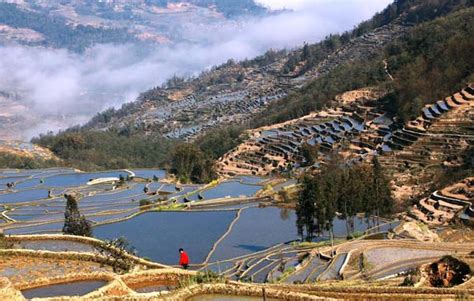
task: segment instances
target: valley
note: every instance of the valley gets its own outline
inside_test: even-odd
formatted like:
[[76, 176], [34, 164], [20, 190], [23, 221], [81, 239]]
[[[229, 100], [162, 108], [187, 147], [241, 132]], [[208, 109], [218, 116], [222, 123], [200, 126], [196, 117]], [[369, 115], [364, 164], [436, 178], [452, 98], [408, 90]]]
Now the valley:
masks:
[[[84, 173], [68, 169], [54, 169], [24, 171], [2, 170], [0, 181], [14, 184], [13, 188], [3, 188], [1, 193], [3, 244], [0, 271], [4, 289], [1, 296], [22, 300], [21, 294], [28, 298], [82, 295], [89, 299], [103, 296], [132, 297], [136, 299], [157, 298], [172, 300], [205, 294], [229, 294], [261, 296], [263, 287], [267, 297], [296, 299], [326, 297], [351, 298], [357, 294], [375, 294], [384, 293], [403, 296], [407, 294], [419, 297], [442, 293], [445, 297], [458, 293], [461, 288], [444, 290], [424, 288], [410, 291], [396, 285], [397, 281], [407, 271], [445, 255], [452, 255], [469, 261], [472, 244], [472, 229], [457, 229], [470, 237], [468, 241], [450, 243], [412, 219], [410, 214], [395, 220], [356, 218], [354, 230], [362, 236], [349, 239], [345, 221], [339, 216], [334, 222], [334, 248], [329, 233], [324, 233], [311, 243], [300, 243], [295, 230], [295, 214], [293, 209], [277, 207], [283, 205], [267, 197], [257, 197], [274, 190], [268, 187], [275, 179], [248, 176], [229, 178], [213, 185], [178, 185], [168, 182], [173, 178], [162, 170], [122, 170], [97, 173]], [[63, 193], [77, 195], [80, 210], [92, 224], [94, 236], [103, 239], [114, 239], [123, 235], [133, 246], [134, 250], [114, 257], [115, 248], [98, 239], [61, 234], [65, 204]], [[444, 207], [469, 199], [473, 187], [471, 178], [453, 187], [433, 193]], [[195, 275], [196, 271], [211, 271], [228, 279], [225, 285], [218, 280], [202, 285], [180, 288], [185, 278]], [[190, 272], [176, 268], [176, 249], [183, 246], [192, 257]], [[342, 280], [347, 286], [345, 290], [325, 284]], [[135, 266], [134, 270], [121, 275], [118, 269], [127, 269], [128, 264]], [[470, 293], [471, 280], [463, 285], [463, 292]], [[278, 186], [285, 190], [295, 186], [292, 182]], [[127, 181], [118, 186], [119, 177], [126, 177]], [[273, 283], [258, 287], [257, 283]], [[123, 257], [128, 259], [123, 261], [113, 261]], [[225, 187], [232, 183], [232, 190]]]
[[[99, 112], [87, 122], [56, 133], [44, 133], [27, 143], [13, 140], [35, 116], [20, 116], [29, 104], [10, 91], [0, 93], [0, 104], [6, 108], [0, 115], [0, 298], [7, 300], [343, 300], [443, 300], [472, 299], [474, 294], [474, 151], [474, 90], [473, 59], [474, 9], [470, 0], [396, 0], [382, 11], [348, 31], [335, 32], [316, 42], [289, 49], [268, 49], [264, 54], [201, 69], [201, 73], [187, 76], [175, 74], [164, 83], [144, 89], [133, 102]], [[210, 0], [120, 1], [109, 2], [53, 1], [36, 5], [29, 1], [18, 1], [17, 6], [0, 6], [0, 15], [8, 9], [30, 21], [30, 27], [7, 24], [0, 28], [1, 43], [18, 43], [34, 47], [57, 47], [78, 53], [91, 51], [93, 43], [132, 41], [143, 47], [184, 42], [200, 36], [191, 33], [264, 15], [276, 16], [286, 13], [267, 9], [252, 1], [231, 2]], [[68, 44], [43, 30], [52, 19], [60, 23], [55, 28], [75, 35]], [[155, 66], [136, 68], [151, 78]], [[91, 107], [97, 99], [88, 94]], [[46, 23], [34, 30], [39, 19]]]

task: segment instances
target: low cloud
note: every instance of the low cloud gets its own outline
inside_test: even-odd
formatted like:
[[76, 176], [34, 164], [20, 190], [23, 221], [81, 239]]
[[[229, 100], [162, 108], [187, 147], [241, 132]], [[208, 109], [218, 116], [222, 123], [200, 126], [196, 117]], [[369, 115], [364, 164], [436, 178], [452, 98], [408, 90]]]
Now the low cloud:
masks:
[[[18, 138], [27, 139], [48, 129], [55, 130], [86, 121], [98, 112], [112, 106], [117, 107], [126, 102], [134, 100], [140, 92], [163, 83], [167, 79], [174, 75], [195, 75], [204, 69], [224, 62], [230, 58], [237, 60], [254, 57], [263, 53], [268, 49], [293, 48], [301, 45], [305, 42], [317, 42], [329, 34], [346, 31], [381, 10], [392, 1], [384, 0], [354, 0], [350, 1], [336, 0], [300, 1], [296, 10], [262, 18], [235, 22], [227, 22], [218, 26], [190, 26], [184, 34], [193, 38], [193, 43], [183, 43], [170, 46], [159, 46], [145, 50], [132, 45], [98, 45], [79, 55], [65, 50], [11, 46], [0, 47], [0, 91], [16, 91], [23, 95], [28, 109], [25, 113], [36, 117], [29, 128]], [[267, 2], [273, 0], [261, 0]]]

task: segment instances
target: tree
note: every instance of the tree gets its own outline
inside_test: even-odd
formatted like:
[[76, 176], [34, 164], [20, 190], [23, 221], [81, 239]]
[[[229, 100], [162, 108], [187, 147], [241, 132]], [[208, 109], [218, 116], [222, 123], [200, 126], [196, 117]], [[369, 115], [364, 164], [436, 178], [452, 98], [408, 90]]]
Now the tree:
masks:
[[309, 46], [308, 43], [305, 43], [303, 47], [301, 60], [304, 61], [308, 60], [309, 59], [311, 55], [311, 51]]
[[372, 183], [372, 190], [374, 194], [375, 202], [375, 208], [377, 212], [377, 216], [389, 214], [393, 212], [394, 202], [391, 191], [390, 180], [386, 176], [383, 169], [376, 156], [373, 157], [372, 164], [372, 172], [373, 176]]
[[67, 201], [66, 205], [65, 216], [65, 221], [63, 229], [63, 233], [66, 234], [82, 236], [92, 236], [92, 230], [90, 222], [86, 220], [84, 216], [80, 214], [78, 207], [77, 200], [76, 201], [77, 196], [70, 194], [64, 194]]
[[212, 158], [203, 153], [201, 149], [195, 144], [184, 143], [177, 146], [172, 153], [171, 165], [172, 163], [172, 170], [179, 179], [183, 182], [187, 182], [191, 181], [200, 183], [209, 182], [216, 178], [215, 166]]
[[114, 273], [120, 273], [127, 272], [135, 265], [129, 255], [135, 255], [135, 250], [129, 243], [127, 239], [123, 237], [120, 237], [112, 240], [105, 240], [98, 248], [99, 253], [107, 258], [107, 262], [113, 269]]
[[296, 207], [296, 212], [297, 218], [296, 222], [298, 234], [301, 236], [301, 240], [311, 241], [313, 237], [315, 230], [314, 216], [315, 214], [315, 204], [317, 197], [317, 187], [315, 187], [315, 183], [313, 178], [309, 176], [304, 176], [302, 183], [302, 188], [299, 195]]
[[337, 202], [337, 206], [338, 210], [341, 214], [341, 218], [345, 219], [347, 235], [350, 236], [354, 231], [354, 219], [357, 213], [361, 212], [363, 209], [362, 207], [365, 190], [363, 180], [365, 177], [365, 169], [357, 166], [349, 168], [341, 173], [340, 180], [339, 198]]
[[377, 159], [373, 160], [372, 165], [362, 165], [348, 166], [342, 163], [342, 159], [333, 155], [327, 165], [322, 168], [318, 175], [307, 175], [303, 178], [301, 188], [296, 208], [298, 233], [303, 239], [311, 240], [315, 233], [319, 235], [328, 230], [332, 242], [333, 238], [333, 222], [336, 215], [336, 211], [340, 213], [342, 218], [346, 220], [346, 226], [348, 238], [354, 231], [354, 219], [357, 213], [364, 212], [368, 218], [388, 214], [392, 213], [394, 203], [391, 193], [390, 181]]
[[318, 157], [318, 154], [317, 147], [311, 145], [305, 142], [301, 147], [301, 155], [303, 156], [304, 160], [304, 166], [310, 166], [317, 162], [316, 161]]

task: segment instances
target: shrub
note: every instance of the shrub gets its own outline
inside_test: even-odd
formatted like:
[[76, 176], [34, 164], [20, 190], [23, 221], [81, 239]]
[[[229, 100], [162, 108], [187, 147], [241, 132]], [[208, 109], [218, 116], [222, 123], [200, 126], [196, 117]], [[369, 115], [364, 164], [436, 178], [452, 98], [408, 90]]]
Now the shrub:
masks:
[[139, 202], [139, 206], [142, 207], [148, 206], [154, 203], [150, 200], [146, 199], [141, 199]]
[[67, 234], [81, 236], [88, 236], [88, 237], [92, 236], [92, 228], [90, 222], [85, 219], [84, 215], [80, 214], [77, 203], [76, 196], [71, 194], [64, 194], [67, 201], [65, 215], [65, 221], [64, 226], [62, 230], [64, 234]]
[[219, 274], [215, 272], [210, 270], [205, 270], [207, 271], [200, 271], [195, 275], [188, 277], [183, 280], [182, 279], [179, 283], [180, 287], [186, 287], [194, 284], [215, 283], [223, 282], [224, 279]]
[[0, 233], [0, 249], [9, 249], [13, 247], [13, 243], [10, 242], [6, 240], [6, 238], [4, 234], [2, 233]]
[[420, 281], [420, 277], [421, 278], [419, 269], [413, 269], [408, 272], [401, 285], [402, 286], [406, 286], [413, 287], [416, 283]]
[[129, 243], [126, 238], [122, 237], [116, 239], [110, 240], [105, 240], [102, 245], [97, 248], [100, 254], [106, 257], [108, 263], [113, 269], [114, 273], [124, 273], [129, 271], [133, 268], [134, 264], [132, 260], [126, 256], [128, 254], [135, 255], [135, 251], [133, 247]]

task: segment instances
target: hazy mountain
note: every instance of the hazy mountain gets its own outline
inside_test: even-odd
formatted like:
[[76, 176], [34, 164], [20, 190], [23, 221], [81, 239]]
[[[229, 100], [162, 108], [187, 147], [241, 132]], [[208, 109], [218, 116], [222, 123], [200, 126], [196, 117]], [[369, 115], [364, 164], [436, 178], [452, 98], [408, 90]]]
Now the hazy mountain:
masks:
[[196, 76], [203, 71], [225, 62], [231, 58], [237, 61], [262, 55], [268, 50], [299, 47], [305, 42], [317, 42], [330, 33], [344, 32], [383, 8], [390, 0], [305, 1], [306, 7], [296, 11], [269, 11], [251, 1], [212, 1], [191, 0], [189, 1], [16, 1], [12, 3], [0, 2], [0, 70], [9, 76], [0, 78], [1, 103], [7, 109], [2, 112], [0, 127], [0, 138], [28, 139], [37, 134], [62, 129], [85, 122], [98, 112], [135, 100], [141, 92], [160, 85], [173, 76], [185, 77]]
[[17, 3], [6, 3], [11, 1], [0, 2], [0, 43], [7, 43], [14, 41], [29, 45], [49, 46], [59, 48], [65, 48], [75, 51], [83, 51], [88, 47], [100, 43], [120, 43], [131, 42], [154, 43], [161, 44], [181, 42], [193, 38], [186, 34], [188, 26], [196, 25], [213, 26], [225, 19], [234, 19], [240, 17], [263, 15], [267, 13], [266, 9], [256, 4], [251, 0], [242, 1], [184, 0], [156, 1], [13, 1]]

